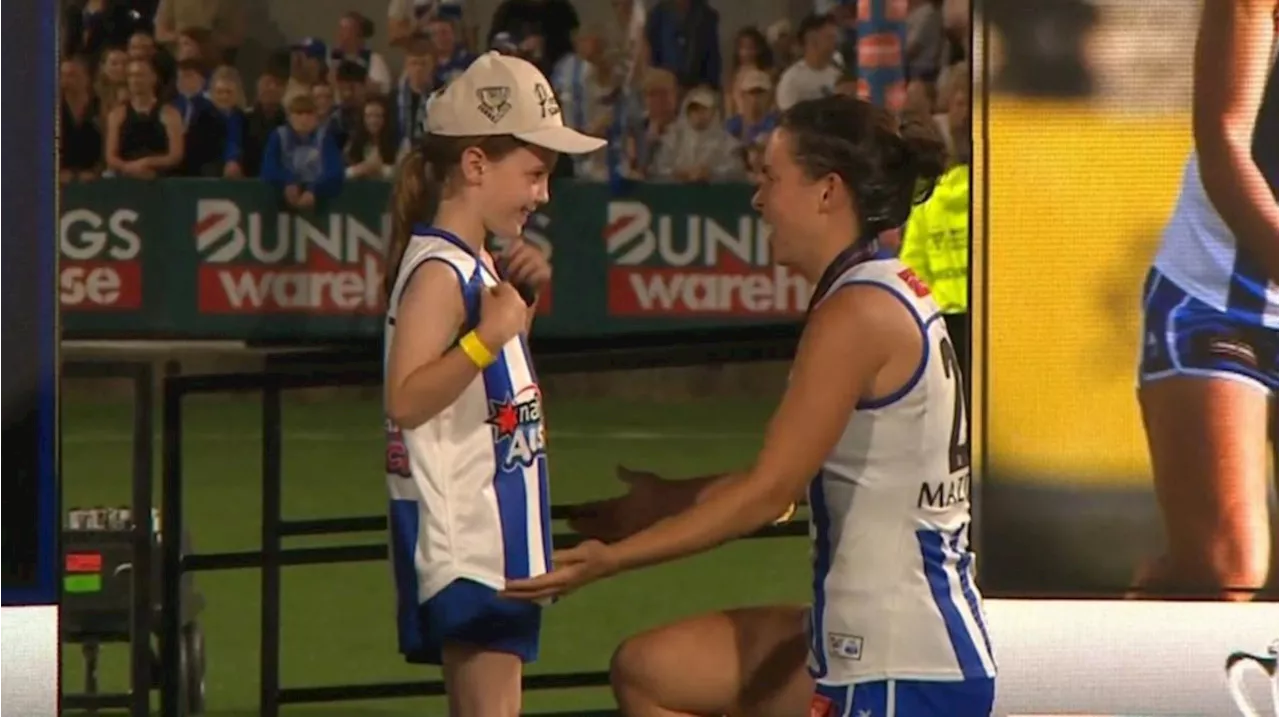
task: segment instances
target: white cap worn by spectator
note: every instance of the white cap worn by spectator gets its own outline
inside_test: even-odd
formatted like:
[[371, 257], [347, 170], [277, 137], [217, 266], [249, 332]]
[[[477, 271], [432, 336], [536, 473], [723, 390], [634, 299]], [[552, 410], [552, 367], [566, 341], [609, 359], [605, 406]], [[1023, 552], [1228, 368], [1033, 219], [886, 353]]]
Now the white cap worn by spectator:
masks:
[[549, 81], [534, 65], [523, 59], [492, 51], [480, 56], [459, 76], [429, 99], [426, 114], [426, 132], [444, 136], [477, 136], [510, 135], [530, 144], [566, 154], [584, 154], [596, 151], [605, 145], [605, 140], [586, 135], [564, 124], [563, 114]]
[[772, 88], [772, 80], [768, 72], [750, 66], [739, 71], [737, 86], [739, 90], [744, 92], [757, 91], [762, 91], [769, 92]]

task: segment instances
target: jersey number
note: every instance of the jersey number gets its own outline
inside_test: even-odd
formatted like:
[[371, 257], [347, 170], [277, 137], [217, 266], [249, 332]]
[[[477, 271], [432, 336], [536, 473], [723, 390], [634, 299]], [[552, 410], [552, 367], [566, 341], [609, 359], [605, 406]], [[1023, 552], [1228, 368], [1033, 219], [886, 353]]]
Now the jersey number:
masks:
[[959, 364], [955, 350], [948, 337], [943, 337], [940, 342], [939, 349], [946, 377], [953, 382], [954, 390], [954, 402], [949, 454], [949, 466], [951, 475], [970, 468], [970, 450], [963, 378], [960, 374]]

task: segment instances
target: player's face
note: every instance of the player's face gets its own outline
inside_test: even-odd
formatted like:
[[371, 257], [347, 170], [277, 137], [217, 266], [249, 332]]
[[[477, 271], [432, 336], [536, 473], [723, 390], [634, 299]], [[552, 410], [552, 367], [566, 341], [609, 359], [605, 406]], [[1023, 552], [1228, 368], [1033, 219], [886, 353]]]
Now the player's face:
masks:
[[753, 199], [753, 205], [771, 227], [769, 239], [774, 261], [783, 266], [794, 264], [808, 239], [819, 231], [814, 222], [820, 221], [822, 198], [825, 182], [811, 180], [795, 161], [790, 136], [785, 130], [779, 129], [772, 132], [765, 146], [758, 187]]
[[482, 195], [482, 205], [488, 209], [483, 218], [487, 230], [500, 237], [513, 238], [520, 236], [530, 215], [549, 200], [548, 182], [550, 173], [558, 158], [557, 153], [542, 148], [526, 146], [516, 149], [497, 161], [483, 161], [483, 169], [478, 178]]

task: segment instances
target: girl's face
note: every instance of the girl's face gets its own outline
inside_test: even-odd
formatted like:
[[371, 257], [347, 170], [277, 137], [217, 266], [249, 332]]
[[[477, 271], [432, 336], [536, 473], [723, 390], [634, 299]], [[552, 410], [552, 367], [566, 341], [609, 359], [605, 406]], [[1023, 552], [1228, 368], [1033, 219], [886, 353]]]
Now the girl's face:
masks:
[[480, 205], [490, 210], [484, 212], [483, 221], [487, 230], [497, 236], [511, 238], [522, 236], [525, 225], [532, 213], [549, 200], [549, 176], [558, 158], [557, 152], [525, 145], [509, 153], [500, 160], [491, 161], [478, 149], [469, 149], [464, 154], [464, 165], [470, 165], [464, 172], [480, 194]]
[[736, 50], [736, 55], [739, 65], [746, 66], [750, 66], [754, 65], [759, 56], [759, 49], [754, 39], [748, 35], [738, 38]]
[[153, 69], [149, 62], [135, 60], [128, 65], [126, 76], [127, 87], [132, 96], [148, 96], [154, 93], [155, 89], [156, 77]]
[[383, 107], [379, 103], [370, 102], [365, 105], [363, 111], [363, 119], [366, 130], [373, 135], [379, 134], [383, 129], [385, 125], [385, 116]]
[[126, 80], [126, 53], [120, 50], [112, 50], [107, 52], [102, 62], [102, 72], [105, 78], [112, 84], [123, 84]]

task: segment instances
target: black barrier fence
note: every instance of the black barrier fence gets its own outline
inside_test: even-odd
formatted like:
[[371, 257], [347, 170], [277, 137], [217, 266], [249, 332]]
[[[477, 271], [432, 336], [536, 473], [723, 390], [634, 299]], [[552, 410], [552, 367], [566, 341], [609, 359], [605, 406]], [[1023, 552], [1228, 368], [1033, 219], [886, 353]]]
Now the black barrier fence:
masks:
[[[152, 585], [154, 568], [152, 558], [153, 525], [151, 519], [153, 486], [154, 374], [150, 362], [68, 360], [61, 363], [61, 378], [77, 380], [128, 380], [132, 385], [133, 420], [132, 431], [131, 510], [134, 517], [131, 533], [132, 560], [129, 629], [127, 635], [106, 636], [112, 639], [127, 639], [130, 646], [130, 692], [124, 693], [98, 694], [92, 668], [87, 670], [86, 693], [61, 695], [61, 705], [64, 710], [128, 709], [131, 717], [146, 717], [150, 712], [150, 691], [152, 687], [151, 639], [155, 606]], [[65, 638], [81, 641], [95, 641], [103, 636], [78, 634], [68, 628], [78, 621], [64, 612], [61, 622]]]
[[[163, 513], [167, 533], [180, 536], [184, 531], [182, 434], [184, 397], [193, 394], [226, 393], [261, 393], [262, 548], [258, 551], [183, 555], [176, 541], [165, 541], [162, 548], [163, 567], [170, 579], [165, 580], [160, 629], [161, 655], [178, 655], [181, 626], [180, 581], [174, 578], [185, 572], [261, 568], [260, 717], [277, 717], [281, 705], [291, 704], [444, 695], [444, 683], [437, 681], [284, 687], [280, 685], [281, 572], [286, 566], [387, 560], [386, 545], [349, 545], [285, 549], [282, 542], [288, 537], [387, 531], [387, 518], [381, 515], [318, 519], [286, 519], [282, 514], [282, 392], [306, 388], [373, 387], [382, 385], [380, 358], [374, 351], [355, 349], [269, 355], [263, 373], [170, 376], [165, 380], [162, 415]], [[681, 344], [665, 343], [536, 354], [539, 374], [686, 366], [787, 359], [794, 351], [795, 333], [780, 334]], [[524, 687], [527, 691], [608, 686], [606, 671], [524, 676]], [[164, 659], [162, 670], [162, 715], [180, 714], [182, 678], [177, 660]], [[797, 521], [764, 529], [750, 537], [807, 536], [807, 525]], [[556, 548], [568, 547], [578, 540], [574, 535], [558, 534], [552, 537]], [[553, 713], [583, 717], [617, 714], [609, 710], [593, 712]], [[565, 518], [562, 507], [552, 507], [552, 519]]]

